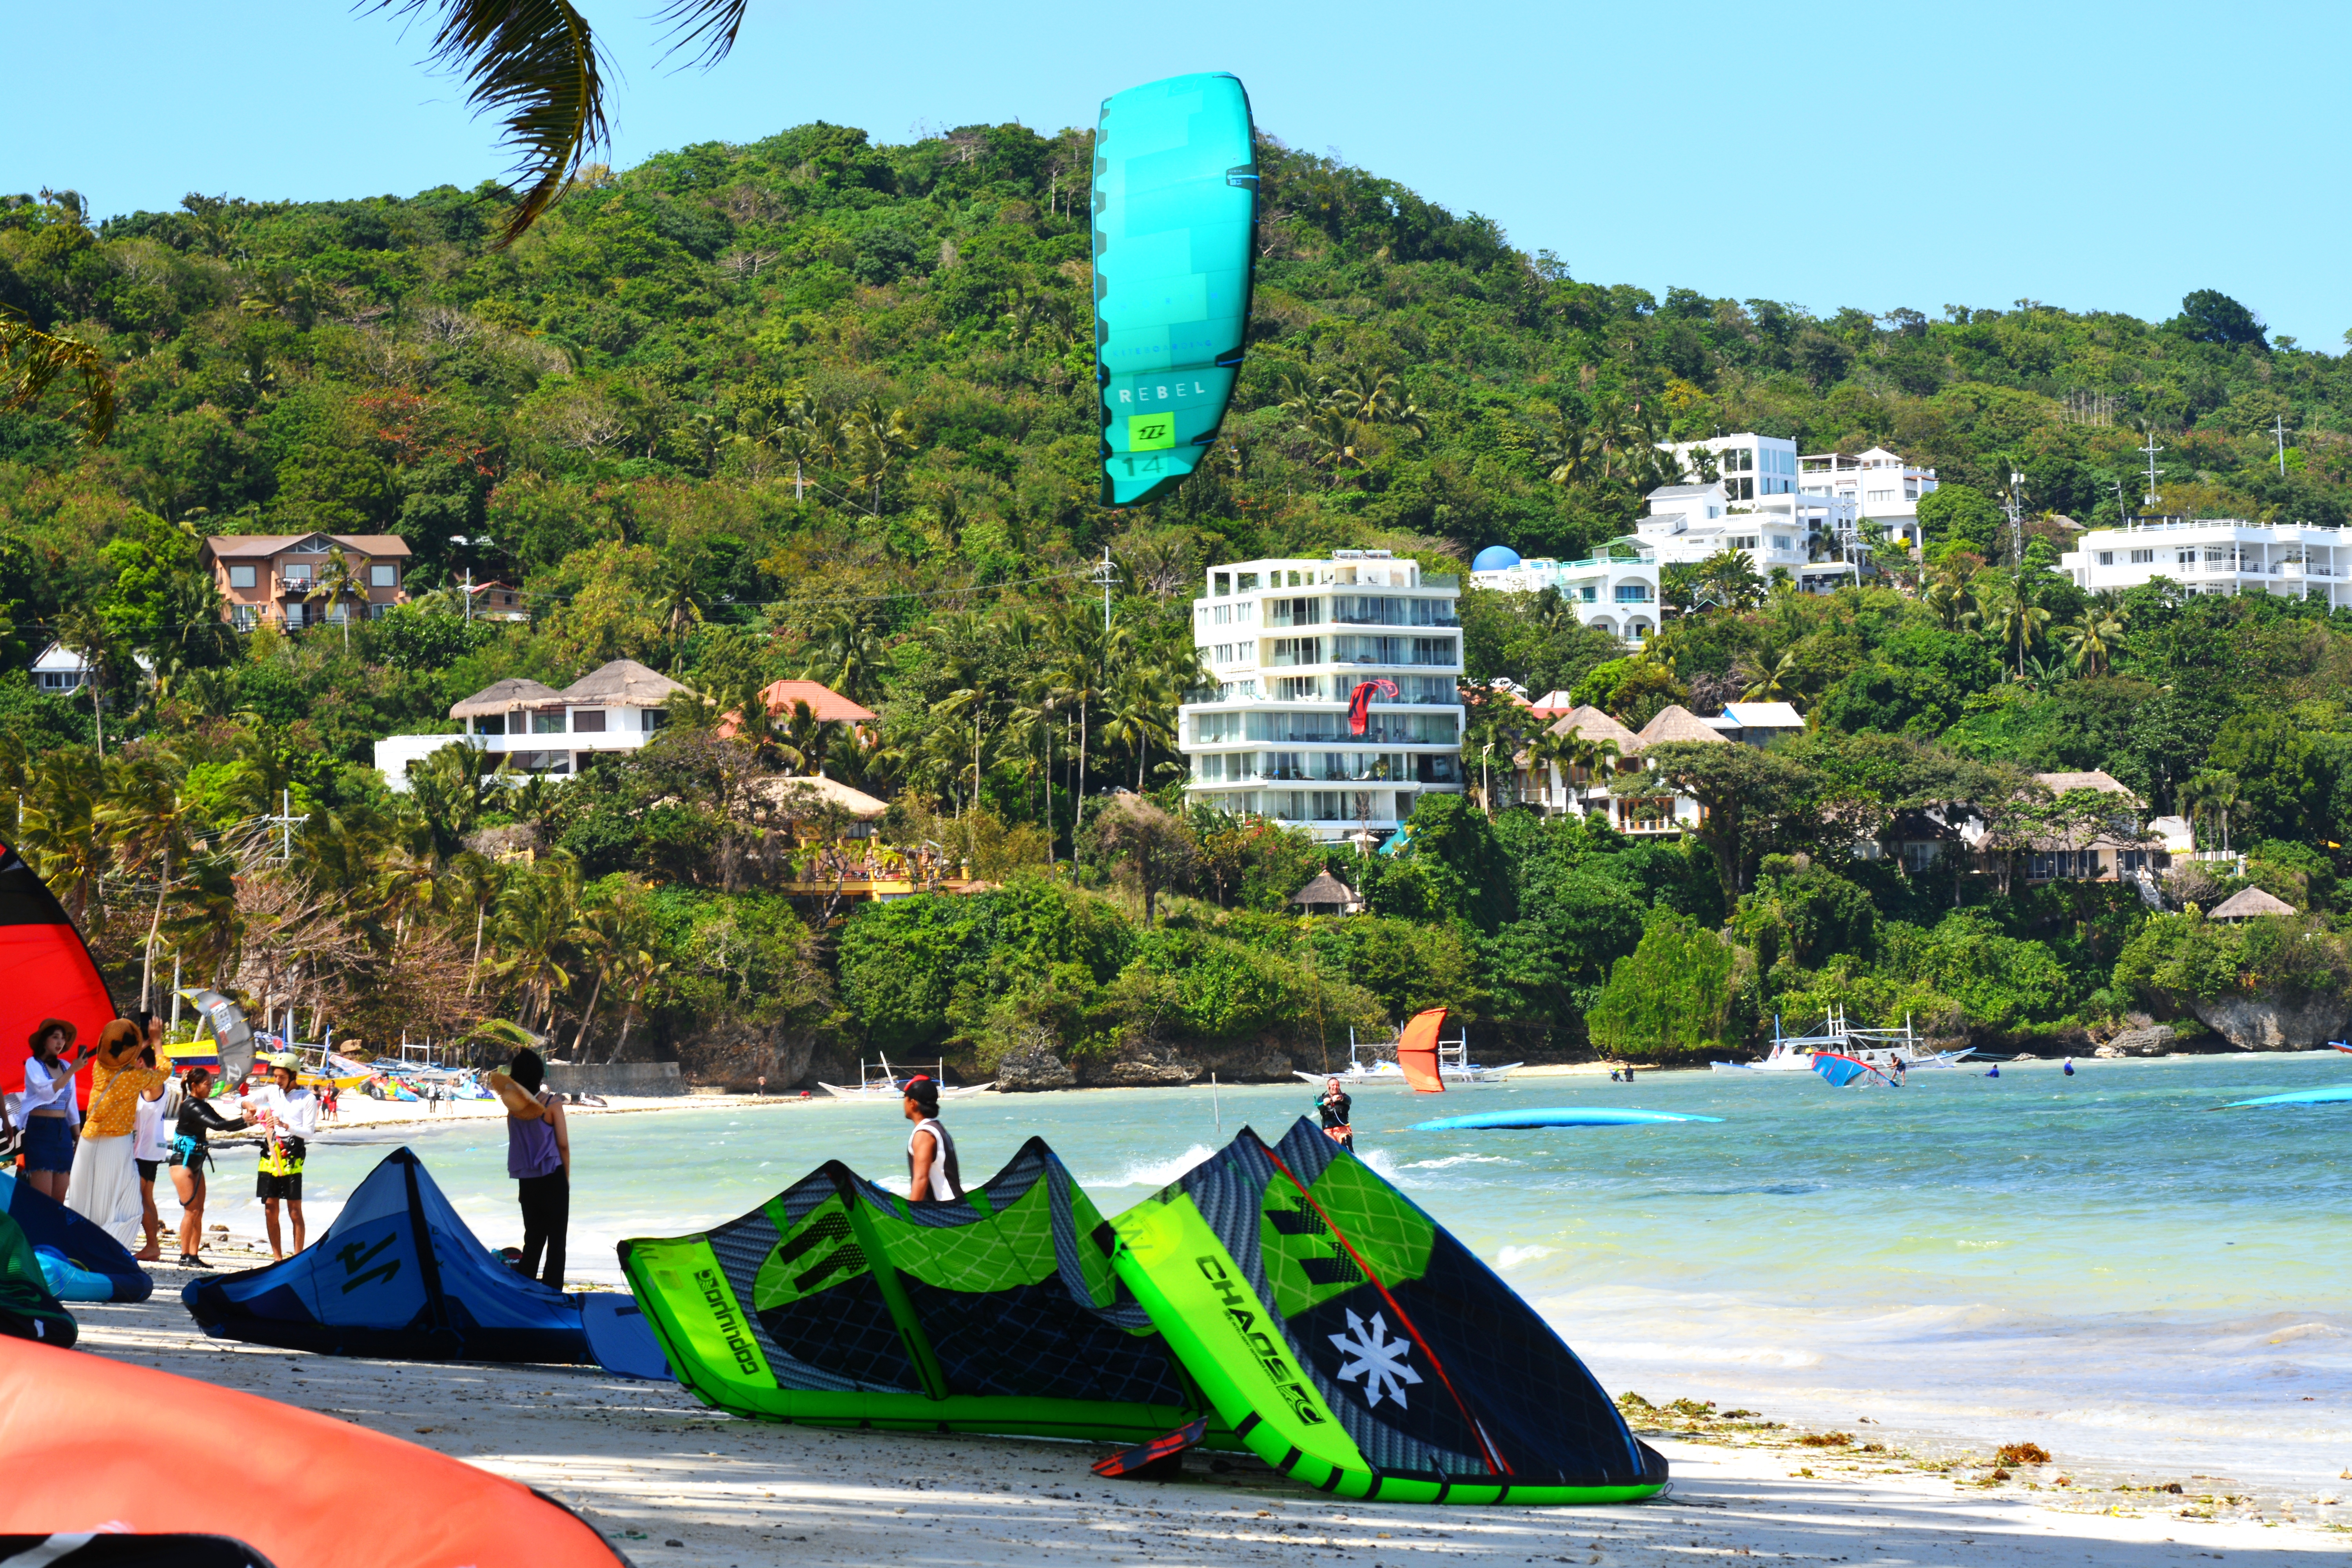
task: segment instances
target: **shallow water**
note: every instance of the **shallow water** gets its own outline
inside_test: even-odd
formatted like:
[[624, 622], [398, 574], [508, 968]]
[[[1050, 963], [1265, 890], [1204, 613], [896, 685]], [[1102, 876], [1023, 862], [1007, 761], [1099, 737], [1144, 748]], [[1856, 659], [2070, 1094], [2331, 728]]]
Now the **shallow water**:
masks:
[[[2071, 1079], [2051, 1064], [1916, 1074], [1904, 1090], [1832, 1089], [1809, 1074], [1769, 1079], [1661, 1073], [1628, 1086], [1587, 1077], [1538, 1079], [1431, 1100], [1381, 1088], [1357, 1097], [1358, 1148], [1532, 1300], [1612, 1388], [1756, 1406], [1777, 1417], [1843, 1424], [1867, 1416], [1902, 1431], [1983, 1442], [2034, 1439], [2072, 1463], [2224, 1477], [2263, 1489], [2320, 1487], [2352, 1461], [2352, 1314], [2342, 1237], [2352, 1179], [2352, 1104], [2212, 1111], [2229, 1100], [2352, 1080], [2352, 1058], [2328, 1054], [2081, 1063]], [[625, 1236], [680, 1234], [743, 1212], [828, 1157], [903, 1186], [906, 1126], [889, 1107], [813, 1102], [578, 1119], [571, 1275], [618, 1280], [611, 1243]], [[1127, 1207], [1211, 1151], [1247, 1121], [1275, 1137], [1316, 1093], [1302, 1085], [988, 1097], [948, 1109], [967, 1176], [991, 1172], [1033, 1132], [1045, 1135], [1107, 1213]], [[379, 1130], [315, 1145], [308, 1164], [314, 1232], [387, 1146], [409, 1142], [488, 1243], [520, 1240], [501, 1123]], [[1411, 1121], [1504, 1104], [1628, 1106], [1720, 1115], [1723, 1122], [1512, 1131], [1412, 1132]], [[259, 1230], [250, 1200], [215, 1212], [242, 1235]], [[234, 1155], [219, 1191], [250, 1192]]]

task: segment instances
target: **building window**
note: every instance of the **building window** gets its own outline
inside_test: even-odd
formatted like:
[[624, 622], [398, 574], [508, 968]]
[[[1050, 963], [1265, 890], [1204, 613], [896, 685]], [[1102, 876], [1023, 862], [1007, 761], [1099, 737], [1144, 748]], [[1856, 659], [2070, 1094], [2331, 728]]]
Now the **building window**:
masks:
[[284, 623], [289, 629], [301, 627], [305, 622], [305, 605], [299, 601], [287, 603], [284, 608]]
[[1213, 595], [1217, 596], [1225, 596], [1231, 594], [1231, 574], [1220, 572], [1213, 574], [1212, 579]]
[[1737, 478], [1726, 478], [1723, 481], [1727, 500], [1753, 500], [1755, 494], [1754, 479], [1746, 477]]
[[378, 620], [382, 619], [393, 606], [386, 604], [378, 603], [367, 605], [367, 618]]
[[1646, 584], [1619, 584], [1614, 590], [1615, 602], [1622, 604], [1648, 602], [1650, 595]]
[[2110, 567], [2115, 564], [2114, 551], [2102, 551], [2097, 553], [2097, 565]]
[[503, 735], [506, 731], [506, 716], [502, 714], [477, 716], [474, 721], [474, 732], [478, 735]]
[[1276, 666], [1312, 665], [1319, 662], [1319, 639], [1315, 637], [1273, 639], [1271, 663]]
[[2129, 552], [2129, 564], [2153, 564], [2155, 552], [2151, 549], [2137, 549]]
[[560, 734], [565, 732], [565, 713], [561, 710], [551, 711], [539, 711], [532, 713], [530, 732], [534, 734]]
[[1259, 574], [1255, 573], [1240, 573], [1238, 576], [1238, 590], [1243, 593], [1255, 592], [1259, 585]]
[[279, 574], [285, 584], [290, 587], [299, 585], [307, 587], [312, 578], [312, 566], [307, 563], [288, 563], [282, 567]]
[[231, 564], [228, 569], [229, 585], [233, 588], [251, 589], [257, 585], [257, 568], [250, 564]]
[[368, 569], [368, 580], [371, 587], [388, 588], [395, 586], [397, 583], [397, 572], [395, 566], [386, 563], [371, 563]]
[[1211, 622], [1214, 625], [1230, 625], [1232, 621], [1233, 605], [1218, 605], [1213, 607], [1211, 613]]
[[1591, 584], [1584, 584], [1579, 591], [1581, 602], [1590, 604], [1597, 602], [1597, 585]]
[[260, 606], [249, 605], [236, 605], [230, 607], [231, 625], [236, 629], [242, 631], [250, 631], [257, 625], [260, 617]]
[[606, 727], [606, 715], [603, 710], [585, 710], [573, 712], [572, 716], [572, 731], [575, 733], [604, 733]]

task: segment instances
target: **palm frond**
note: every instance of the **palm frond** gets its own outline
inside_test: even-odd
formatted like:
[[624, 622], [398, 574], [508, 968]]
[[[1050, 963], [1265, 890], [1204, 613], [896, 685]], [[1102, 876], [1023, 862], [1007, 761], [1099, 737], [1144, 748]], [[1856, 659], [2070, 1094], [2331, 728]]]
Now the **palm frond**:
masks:
[[698, 52], [690, 63], [706, 68], [718, 64], [732, 50], [750, 0], [673, 0], [659, 17], [674, 29], [664, 59], [682, 50], [695, 47]]
[[115, 384], [110, 371], [99, 349], [72, 337], [41, 331], [15, 309], [0, 303], [0, 411], [21, 411], [33, 407], [62, 374], [79, 377], [83, 395], [74, 410], [84, 416], [84, 438], [89, 445], [102, 444], [111, 435], [115, 422]]
[[428, 59], [468, 81], [468, 102], [479, 112], [496, 112], [505, 128], [504, 144], [518, 154], [517, 179], [523, 186], [497, 246], [510, 246], [552, 205], [590, 154], [608, 141], [601, 53], [586, 20], [568, 0], [377, 0], [379, 9], [435, 17], [437, 30]]

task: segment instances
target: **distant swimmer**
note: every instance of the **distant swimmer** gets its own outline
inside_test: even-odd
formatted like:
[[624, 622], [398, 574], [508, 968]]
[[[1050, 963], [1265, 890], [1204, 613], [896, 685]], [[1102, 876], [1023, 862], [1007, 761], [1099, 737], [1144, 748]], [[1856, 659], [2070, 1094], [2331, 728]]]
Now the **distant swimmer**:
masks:
[[2062, 1070], [2064, 1076], [2074, 1076], [2075, 1068], [2072, 1058], [2068, 1058], [2063, 1062]]
[[938, 1118], [940, 1085], [927, 1075], [919, 1075], [908, 1080], [904, 1089], [904, 1116], [916, 1124], [908, 1146], [911, 1199], [916, 1202], [942, 1202], [961, 1199], [964, 1194], [953, 1139]]
[[1327, 1081], [1326, 1091], [1316, 1104], [1325, 1133], [1345, 1148], [1353, 1151], [1351, 1119], [1352, 1100], [1345, 1091], [1339, 1078], [1331, 1077]]
[[1999, 1068], [1997, 1064], [1989, 1068], [1984, 1076], [1993, 1079], [1998, 1079], [2000, 1075]]

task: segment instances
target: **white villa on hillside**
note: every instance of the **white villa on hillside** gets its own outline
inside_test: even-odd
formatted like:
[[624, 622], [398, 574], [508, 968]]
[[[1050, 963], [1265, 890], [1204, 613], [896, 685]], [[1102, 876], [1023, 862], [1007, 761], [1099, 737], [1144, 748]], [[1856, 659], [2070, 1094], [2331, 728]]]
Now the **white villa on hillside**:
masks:
[[1833, 452], [1801, 456], [1801, 493], [1854, 502], [1862, 520], [1883, 526], [1894, 544], [1916, 553], [1923, 542], [1917, 516], [1917, 502], [1938, 488], [1935, 468], [1910, 466], [1895, 452], [1875, 447], [1853, 458]]
[[[1458, 752], [1465, 712], [1456, 685], [1463, 668], [1456, 576], [1424, 576], [1416, 563], [1379, 550], [1340, 550], [1328, 559], [1260, 560], [1217, 566], [1207, 574], [1206, 594], [1193, 602], [1194, 635], [1202, 664], [1213, 681], [1179, 709], [1179, 746], [1190, 769], [1189, 801], [1223, 811], [1256, 814], [1307, 827], [1320, 838], [1336, 841], [1361, 829], [1383, 837], [1406, 819], [1421, 794], [1462, 791]], [[1352, 733], [1347, 712], [1358, 685], [1382, 678], [1397, 684], [1398, 695], [1372, 699], [1364, 734]]]
[[2352, 605], [2352, 534], [2342, 529], [2305, 523], [2258, 523], [2242, 521], [2154, 517], [2131, 520], [2125, 527], [2090, 529], [2061, 560], [2061, 567], [2086, 592], [2133, 587], [2160, 576], [2200, 594], [2227, 595], [2251, 591], [2299, 598], [2318, 597], [2333, 608]]
[[[1531, 593], [1555, 589], [1581, 624], [1597, 626], [1630, 644], [1644, 641], [1657, 629], [1660, 616], [1658, 566], [1654, 552], [1615, 554], [1566, 562], [1549, 557], [1519, 558], [1506, 547], [1492, 547], [1480, 552], [1475, 562], [1495, 563], [1470, 573], [1474, 586], [1506, 593]], [[1634, 546], [1641, 542], [1629, 539], [1610, 543]]]
[[689, 689], [634, 660], [615, 658], [559, 691], [531, 679], [513, 678], [499, 681], [452, 706], [449, 716], [464, 726], [459, 732], [391, 737], [375, 743], [375, 763], [393, 790], [405, 792], [407, 765], [449, 744], [463, 744], [512, 759], [515, 769], [560, 778], [576, 774], [597, 754], [640, 748], [662, 727], [668, 697]]

